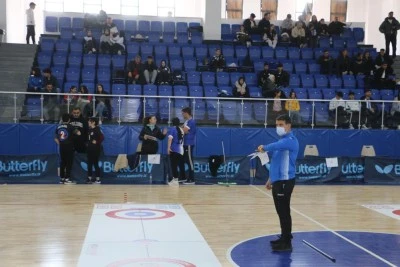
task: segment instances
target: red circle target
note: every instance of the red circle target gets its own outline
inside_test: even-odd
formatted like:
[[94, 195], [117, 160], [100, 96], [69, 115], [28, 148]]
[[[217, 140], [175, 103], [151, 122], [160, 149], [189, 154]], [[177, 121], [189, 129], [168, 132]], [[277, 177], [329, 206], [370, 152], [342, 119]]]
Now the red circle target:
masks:
[[393, 214], [398, 215], [400, 216], [400, 210], [396, 210], [392, 211]]
[[115, 219], [132, 220], [149, 220], [166, 219], [175, 216], [175, 213], [169, 211], [153, 209], [141, 208], [134, 208], [130, 209], [125, 209], [110, 211], [105, 214], [107, 216]]

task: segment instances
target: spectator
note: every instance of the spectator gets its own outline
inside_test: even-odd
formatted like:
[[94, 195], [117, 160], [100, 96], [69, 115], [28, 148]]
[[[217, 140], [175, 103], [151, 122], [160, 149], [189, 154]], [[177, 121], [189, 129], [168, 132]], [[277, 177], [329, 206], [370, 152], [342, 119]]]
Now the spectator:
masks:
[[275, 83], [275, 75], [271, 74], [270, 73], [268, 77], [264, 82], [264, 83], [262, 87], [262, 94], [264, 98], [272, 98], [274, 97], [274, 93], [277, 89], [277, 85]]
[[331, 75], [332, 73], [333, 65], [334, 61], [332, 57], [329, 55], [329, 51], [328, 50], [324, 50], [323, 55], [320, 56], [318, 60], [318, 64], [320, 64], [320, 73], [323, 74]]
[[95, 113], [93, 117], [99, 117], [99, 122], [101, 125], [103, 118], [103, 116], [106, 116], [110, 121], [111, 117], [111, 105], [110, 100], [111, 99], [106, 96], [99, 96], [102, 95], [106, 95], [110, 94], [108, 92], [104, 90], [104, 88], [102, 84], [97, 84], [97, 87], [95, 93], [96, 94], [95, 99]]
[[135, 58], [128, 63], [128, 83], [134, 84], [138, 83], [142, 83], [140, 82], [143, 81], [143, 69], [144, 67], [141, 61], [141, 57], [138, 55], [136, 55]]
[[297, 22], [295, 27], [292, 30], [292, 31], [291, 35], [294, 43], [298, 45], [297, 46], [301, 48], [306, 47], [306, 37], [305, 28], [303, 28], [303, 24], [301, 22]]
[[157, 67], [153, 60], [153, 57], [148, 55], [147, 60], [143, 65], [143, 72], [145, 80], [147, 84], [154, 84], [156, 80], [157, 76]]
[[308, 25], [309, 46], [309, 47], [314, 48], [316, 48], [318, 45], [318, 40], [319, 24], [316, 16], [314, 15], [313, 14], [311, 22]]
[[50, 68], [47, 68], [43, 70], [43, 87], [49, 83], [52, 83], [54, 89], [55, 88], [59, 93], [60, 91], [60, 89], [59, 84], [57, 79], [53, 74], [52, 76], [52, 72]]
[[239, 32], [236, 32], [236, 38], [238, 41], [239, 42], [248, 47], [251, 45], [251, 39], [249, 33], [245, 31], [245, 27], [242, 25], [241, 24]]
[[121, 55], [125, 53], [124, 37], [121, 37], [118, 31], [119, 30], [114, 30], [117, 28], [115, 27], [110, 30], [110, 53], [114, 55], [116, 54]]
[[352, 63], [350, 57], [349, 58], [347, 49], [343, 49], [339, 55], [336, 61], [336, 65], [337, 75], [339, 76], [344, 75], [348, 75], [352, 74], [351, 70], [352, 66]]
[[270, 12], [266, 12], [264, 15], [263, 19], [261, 20], [260, 21], [258, 25], [259, 33], [263, 35], [266, 33], [270, 32], [271, 25], [270, 22]]
[[232, 95], [236, 97], [241, 97], [248, 98], [250, 97], [249, 90], [245, 82], [245, 81], [244, 77], [239, 77], [238, 81], [235, 82], [235, 86], [233, 89]]
[[297, 125], [301, 123], [301, 118], [299, 113], [300, 109], [300, 104], [298, 100], [297, 101], [297, 96], [295, 92], [293, 91], [291, 91], [289, 95], [289, 99], [286, 101], [285, 105], [285, 109], [288, 113], [291, 119], [293, 124], [297, 124]]
[[64, 95], [64, 104], [66, 104], [72, 107], [73, 107], [77, 106], [79, 98], [79, 95], [77, 87], [74, 85], [72, 85], [69, 90], [68, 94], [66, 95]]
[[290, 75], [287, 71], [283, 70], [283, 64], [281, 63], [279, 63], [277, 67], [277, 69], [275, 73], [275, 82], [278, 87], [288, 87], [289, 85], [290, 79]]
[[393, 70], [394, 69], [388, 68], [388, 64], [385, 62], [383, 62], [380, 68], [375, 71], [374, 78], [374, 83], [376, 88], [380, 89], [389, 88], [394, 89], [396, 85], [395, 79], [394, 77]]
[[114, 33], [118, 32], [118, 30], [116, 26], [113, 22], [113, 19], [111, 17], [107, 17], [104, 27], [104, 31], [108, 30], [110, 33], [111, 36]]
[[269, 68], [269, 64], [266, 62], [265, 61], [263, 71], [260, 71], [258, 75], [258, 85], [261, 87], [263, 87], [264, 83], [268, 81], [267, 80], [272, 73], [270, 72]]
[[243, 23], [244, 27], [246, 33], [251, 34], [259, 33], [257, 26], [257, 24], [255, 20], [255, 16], [256, 17], [254, 13], [251, 13], [250, 17], [247, 19], [245, 19]]
[[353, 126], [356, 126], [357, 127], [359, 119], [360, 106], [360, 102], [355, 100], [355, 96], [354, 92], [349, 92], [348, 97], [349, 95], [349, 101], [346, 101], [345, 106], [345, 108], [349, 116], [350, 116], [349, 121], [349, 127], [350, 129], [354, 129], [355, 127]]
[[285, 106], [285, 104], [282, 99], [282, 94], [281, 90], [277, 89], [273, 92], [274, 95], [272, 104], [269, 106], [271, 106], [271, 110], [268, 117], [269, 117], [268, 122], [270, 122], [274, 121], [277, 117], [278, 116], [285, 113], [284, 109], [283, 109]]
[[363, 59], [363, 55], [362, 53], [358, 53], [355, 60], [354, 60], [352, 64], [351, 71], [355, 76], [360, 75], [365, 75], [369, 72], [367, 68], [366, 64]]
[[221, 50], [220, 48], [216, 48], [214, 56], [211, 59], [209, 64], [210, 68], [210, 70], [220, 72], [218, 71], [223, 71], [226, 66], [226, 64], [225, 59], [221, 52]]
[[339, 21], [338, 17], [335, 17], [335, 20], [330, 23], [328, 27], [328, 28], [330, 35], [338, 35], [342, 34], [346, 25], [345, 23]]
[[92, 37], [92, 32], [89, 28], [89, 30], [87, 30], [87, 34], [86, 35], [83, 39], [83, 53], [86, 54], [90, 54], [98, 52], [96, 50], [97, 45], [95, 40], [93, 36]]
[[362, 100], [361, 105], [361, 113], [362, 129], [377, 128], [379, 128], [380, 124], [381, 114], [375, 102], [370, 102], [374, 99], [372, 98], [371, 97], [371, 90], [366, 88], [364, 96], [362, 96], [360, 100]]
[[92, 112], [92, 106], [90, 105], [92, 98], [92, 96], [86, 94], [90, 94], [86, 85], [81, 85], [79, 91], [80, 95], [78, 101], [78, 106], [82, 112], [82, 116], [86, 119], [91, 116]]
[[306, 29], [307, 27], [306, 21], [306, 17], [303, 13], [303, 15], [298, 16], [298, 20], [295, 24], [295, 28], [298, 23], [300, 23], [301, 24], [303, 29]]
[[270, 27], [266, 33], [264, 33], [263, 40], [267, 43], [269, 47], [275, 48], [278, 42], [278, 37], [275, 29], [275, 25], [273, 24], [271, 24]]
[[281, 26], [281, 34], [286, 33], [290, 35], [291, 33], [291, 31], [294, 26], [294, 22], [291, 17], [291, 14], [287, 14], [287, 15], [286, 19], [283, 20]]
[[165, 84], [169, 84], [171, 80], [171, 72], [169, 68], [166, 64], [166, 61], [164, 60], [162, 60], [160, 64], [160, 66], [157, 71], [158, 71], [157, 77], [158, 81], [158, 84], [162, 84], [161, 85]]
[[400, 24], [398, 20], [397, 19], [393, 17], [393, 12], [391, 11], [382, 23], [379, 28], [379, 31], [385, 35], [386, 53], [387, 56], [389, 56], [389, 50], [390, 42], [392, 45], [392, 57], [396, 59], [396, 54], [397, 36], [397, 32], [400, 28]]
[[37, 67], [32, 67], [31, 70], [31, 74], [28, 81], [28, 86], [27, 91], [30, 92], [39, 92], [42, 90], [43, 84], [43, 77], [42, 77], [40, 69]]
[[105, 54], [110, 54], [111, 52], [110, 32], [109, 30], [110, 29], [105, 29], [103, 33], [100, 38], [100, 53]]
[[365, 65], [366, 70], [365, 75], [372, 75], [374, 70], [375, 70], [374, 62], [371, 56], [369, 51], [365, 51], [363, 55], [363, 61]]
[[394, 99], [395, 102], [392, 103], [392, 105], [390, 113], [392, 117], [393, 123], [393, 125], [395, 128], [396, 126], [399, 131], [400, 129], [400, 91], [397, 96]]
[[329, 37], [329, 28], [327, 24], [326, 24], [324, 19], [322, 19], [324, 18], [320, 19], [319, 24], [317, 30], [318, 28], [317, 34], [322, 37], [323, 36], [327, 37], [328, 35]]
[[329, 102], [329, 114], [331, 118], [336, 122], [339, 127], [349, 123], [346, 110], [346, 105], [343, 99], [343, 93], [339, 91], [340, 92], [336, 92], [336, 96]]
[[60, 117], [60, 110], [58, 100], [58, 96], [56, 95], [50, 95], [56, 93], [57, 93], [52, 83], [47, 83], [45, 89], [43, 92], [44, 93], [43, 100], [43, 115], [45, 120], [48, 121], [59, 121]]
[[386, 62], [390, 69], [393, 63], [393, 59], [388, 56], [385, 52], [385, 49], [380, 49], [380, 51], [375, 60], [375, 69], [376, 69], [380, 68], [383, 62]]
[[33, 2], [32, 1], [29, 5], [30, 8], [26, 10], [26, 14], [27, 18], [26, 20], [27, 30], [26, 39], [26, 43], [29, 44], [29, 40], [31, 37], [32, 41], [32, 44], [36, 44], [35, 39], [35, 23], [34, 12], [33, 12], [36, 6], [37, 5]]

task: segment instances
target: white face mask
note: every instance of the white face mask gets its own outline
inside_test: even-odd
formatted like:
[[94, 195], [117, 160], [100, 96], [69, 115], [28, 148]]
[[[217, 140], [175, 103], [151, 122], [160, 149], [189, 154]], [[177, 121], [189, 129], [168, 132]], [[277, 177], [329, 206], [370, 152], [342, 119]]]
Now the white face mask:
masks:
[[285, 128], [283, 127], [278, 127], [280, 126], [276, 127], [276, 133], [279, 135], [277, 136], [282, 136], [286, 134]]

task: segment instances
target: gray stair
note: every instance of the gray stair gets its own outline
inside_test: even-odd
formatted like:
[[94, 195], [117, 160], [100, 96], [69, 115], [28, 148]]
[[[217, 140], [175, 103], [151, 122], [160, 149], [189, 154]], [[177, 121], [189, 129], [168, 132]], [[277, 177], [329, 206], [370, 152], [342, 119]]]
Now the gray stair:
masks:
[[[1, 82], [0, 91], [22, 92], [26, 92], [28, 78], [35, 55], [37, 49], [37, 45], [3, 43], [0, 47], [0, 80]], [[4, 94], [0, 94], [0, 122], [14, 122], [14, 95]], [[17, 95], [17, 119], [19, 119], [25, 97], [22, 95]]]
[[400, 79], [400, 57], [396, 57], [396, 59], [394, 59], [394, 62], [392, 66], [393, 69], [395, 74], [396, 74], [397, 79]]

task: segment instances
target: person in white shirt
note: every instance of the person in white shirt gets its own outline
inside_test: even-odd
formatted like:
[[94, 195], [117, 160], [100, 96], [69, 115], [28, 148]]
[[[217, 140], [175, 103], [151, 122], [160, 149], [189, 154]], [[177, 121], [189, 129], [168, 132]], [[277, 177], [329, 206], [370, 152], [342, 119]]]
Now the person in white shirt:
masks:
[[26, 10], [27, 20], [27, 28], [26, 43], [29, 44], [29, 38], [33, 39], [32, 40], [32, 43], [35, 44], [35, 24], [34, 11], [36, 4], [33, 2], [32, 1], [29, 5], [30, 8]]
[[343, 126], [343, 125], [348, 123], [347, 114], [345, 110], [346, 105], [344, 100], [343, 99], [343, 93], [339, 91], [340, 92], [336, 92], [336, 96], [329, 102], [329, 114], [331, 118], [335, 121], [338, 126]]
[[359, 119], [360, 110], [361, 106], [360, 107], [360, 102], [355, 100], [355, 96], [354, 92], [349, 92], [349, 100], [351, 101], [346, 101], [345, 107], [347, 112], [350, 116], [349, 122], [350, 120], [349, 127], [350, 129], [354, 129], [355, 127], [353, 126], [358, 124], [357, 123]]

